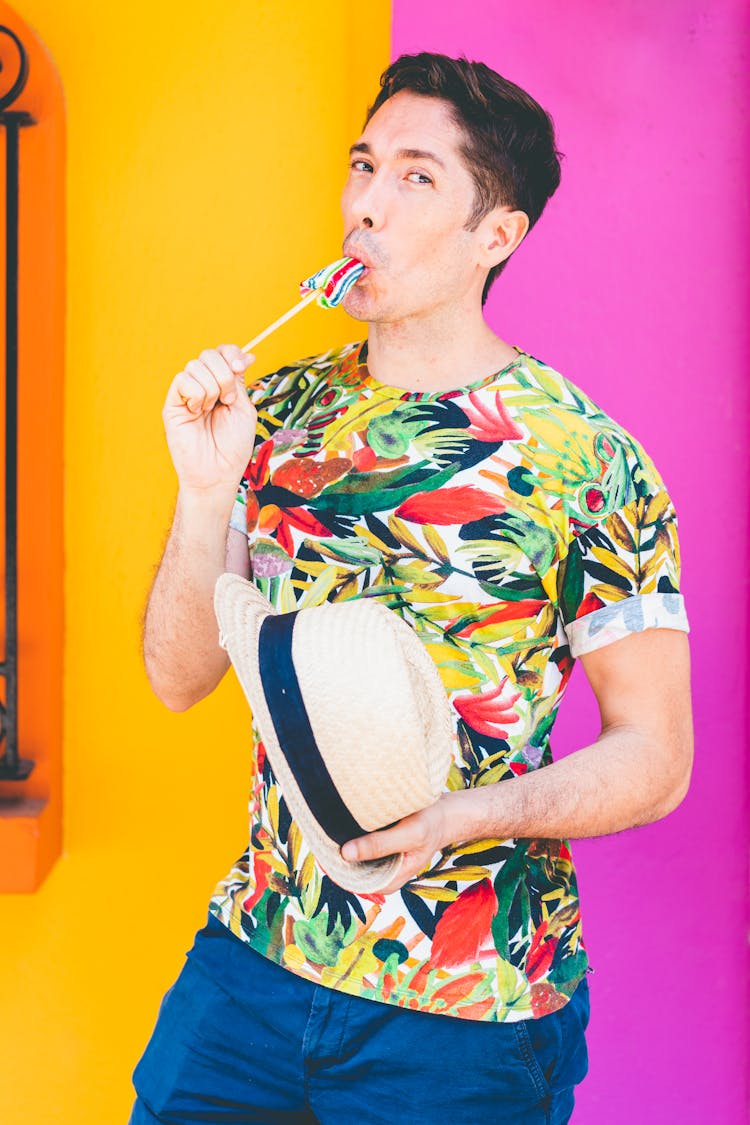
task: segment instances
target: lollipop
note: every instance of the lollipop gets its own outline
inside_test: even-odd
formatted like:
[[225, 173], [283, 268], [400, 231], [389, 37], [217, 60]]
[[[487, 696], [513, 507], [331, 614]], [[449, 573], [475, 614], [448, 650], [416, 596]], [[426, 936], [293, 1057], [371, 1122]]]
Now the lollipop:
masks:
[[300, 291], [304, 296], [313, 291], [321, 291], [318, 300], [320, 306], [326, 308], [332, 308], [341, 303], [344, 297], [364, 272], [365, 266], [355, 258], [345, 257], [318, 271], [300, 285]]
[[244, 346], [243, 351], [249, 351], [277, 328], [299, 312], [303, 308], [317, 298], [318, 304], [325, 308], [333, 308], [341, 303], [346, 294], [361, 276], [366, 268], [360, 261], [349, 256], [336, 261], [318, 271], [299, 285], [302, 298], [299, 302]]

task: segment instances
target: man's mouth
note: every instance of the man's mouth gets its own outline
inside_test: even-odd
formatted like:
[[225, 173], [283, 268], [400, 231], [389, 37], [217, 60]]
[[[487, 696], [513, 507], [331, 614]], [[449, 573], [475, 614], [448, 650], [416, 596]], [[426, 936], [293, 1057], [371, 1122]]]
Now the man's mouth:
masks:
[[365, 268], [365, 272], [360, 276], [359, 280], [366, 276], [369, 271], [374, 268], [371, 258], [367, 254], [362, 252], [356, 247], [351, 247], [343, 246], [343, 253], [353, 258], [360, 262]]

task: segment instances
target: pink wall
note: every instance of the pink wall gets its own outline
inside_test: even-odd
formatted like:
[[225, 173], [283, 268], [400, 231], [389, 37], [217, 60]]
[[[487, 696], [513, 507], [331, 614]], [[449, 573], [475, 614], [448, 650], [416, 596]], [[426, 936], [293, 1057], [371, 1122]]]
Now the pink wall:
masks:
[[[599, 4], [592, 0], [511, 2], [428, 0], [394, 0], [393, 54], [431, 49], [480, 59], [527, 88], [553, 113], [566, 157], [560, 191], [490, 298], [488, 318], [501, 334], [561, 369], [642, 441], [657, 463], [673, 495], [680, 518], [685, 595], [691, 620], [697, 756], [691, 793], [667, 821], [618, 836], [575, 845], [582, 888], [585, 933], [593, 964], [590, 1076], [581, 1089], [574, 1119], [579, 1125], [738, 1125], [745, 1120], [747, 974], [745, 944], [747, 803], [745, 790], [747, 579], [748, 236], [747, 19], [742, 1]], [[597, 734], [596, 709], [579, 670], [558, 727], [557, 750], [570, 749]]]

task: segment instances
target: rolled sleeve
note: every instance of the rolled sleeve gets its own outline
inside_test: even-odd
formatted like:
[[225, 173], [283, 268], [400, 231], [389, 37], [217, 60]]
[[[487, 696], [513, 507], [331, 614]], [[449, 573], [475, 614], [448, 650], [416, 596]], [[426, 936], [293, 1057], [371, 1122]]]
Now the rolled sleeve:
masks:
[[638, 495], [587, 527], [573, 538], [558, 573], [558, 607], [573, 658], [580, 656], [634, 633], [653, 628], [669, 628], [689, 632], [684, 599], [680, 591], [680, 551], [677, 533], [677, 517], [671, 500], [653, 466], [645, 458], [636, 467], [632, 479], [637, 482]]
[[689, 633], [689, 627], [683, 595], [676, 593], [652, 593], [643, 595], [635, 595], [585, 615], [565, 626], [572, 656], [577, 658], [627, 636], [651, 628], [670, 628]]

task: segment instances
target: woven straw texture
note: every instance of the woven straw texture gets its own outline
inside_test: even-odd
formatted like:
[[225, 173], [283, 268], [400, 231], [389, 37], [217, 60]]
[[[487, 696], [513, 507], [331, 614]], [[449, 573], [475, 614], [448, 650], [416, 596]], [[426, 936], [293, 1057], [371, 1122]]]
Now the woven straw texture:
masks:
[[[354, 816], [367, 832], [382, 827], [432, 804], [442, 792], [451, 762], [452, 731], [448, 700], [435, 665], [411, 628], [390, 610], [369, 600], [361, 599], [300, 610], [295, 624], [291, 649], [300, 688], [320, 753], [340, 794]], [[278, 779], [292, 815], [324, 871], [341, 886], [362, 893], [376, 893], [392, 880], [401, 862], [400, 855], [360, 864], [343, 860], [338, 845], [323, 830], [307, 806], [280, 747], [263, 692], [258, 661], [258, 634], [264, 617], [276, 611], [251, 582], [239, 576], [224, 573], [216, 584], [214, 603], [222, 638], [261, 732], [272, 767]]]

